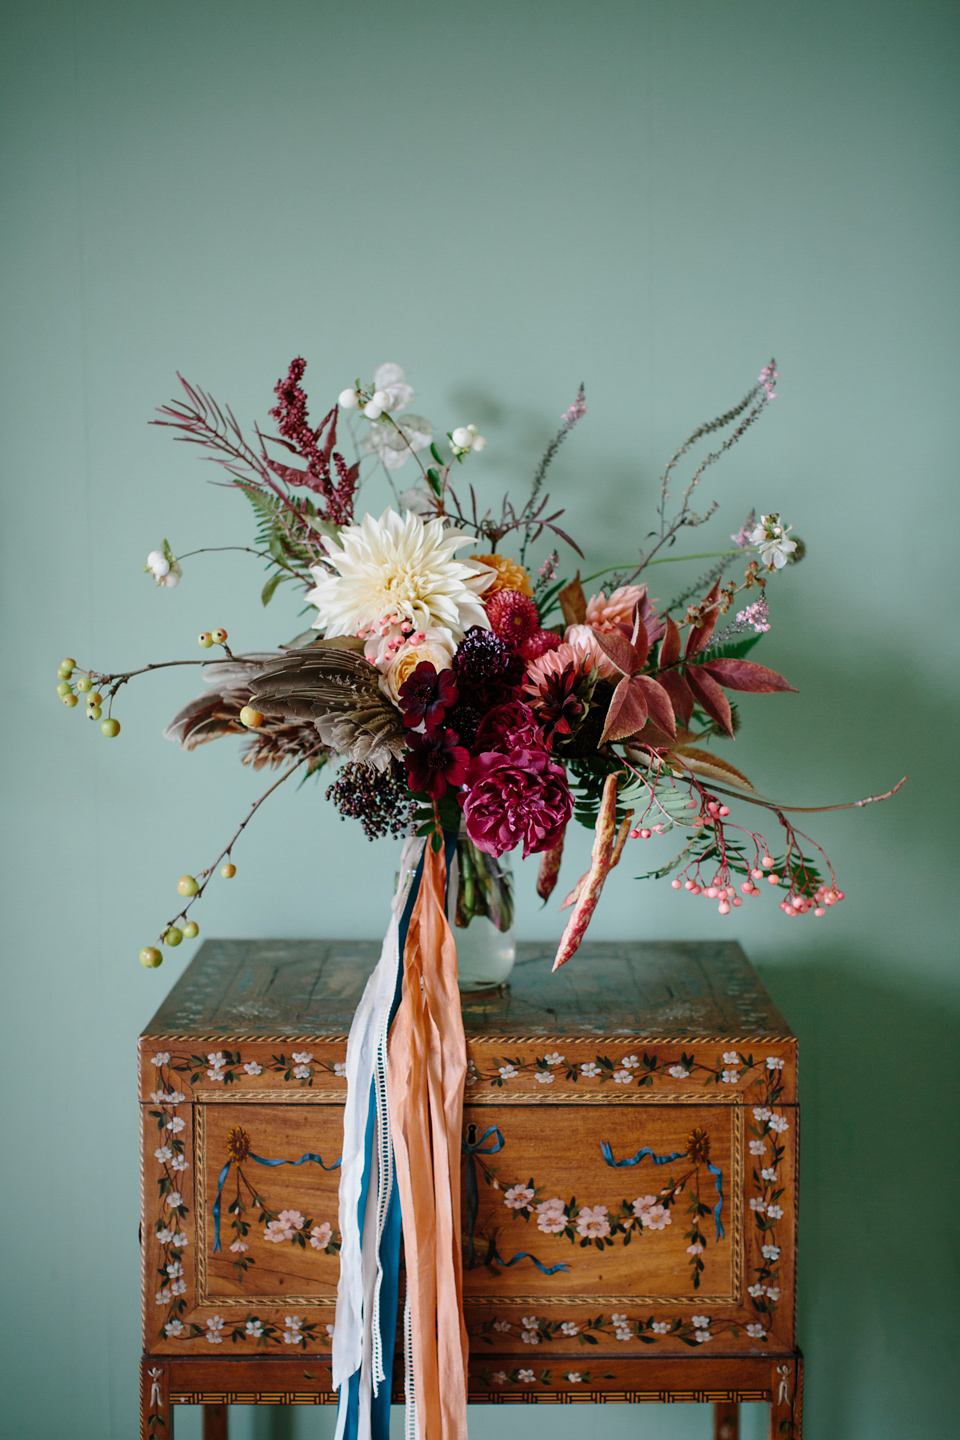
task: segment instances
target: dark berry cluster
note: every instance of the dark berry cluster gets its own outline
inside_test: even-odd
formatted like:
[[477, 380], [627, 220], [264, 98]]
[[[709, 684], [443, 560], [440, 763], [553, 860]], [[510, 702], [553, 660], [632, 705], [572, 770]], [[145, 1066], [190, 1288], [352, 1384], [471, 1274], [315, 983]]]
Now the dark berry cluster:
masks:
[[366, 837], [372, 840], [391, 834], [397, 837], [408, 832], [416, 807], [409, 794], [403, 766], [395, 760], [383, 773], [360, 763], [348, 762], [341, 767], [337, 779], [326, 791], [326, 798], [335, 805], [343, 819], [352, 818], [360, 820]]

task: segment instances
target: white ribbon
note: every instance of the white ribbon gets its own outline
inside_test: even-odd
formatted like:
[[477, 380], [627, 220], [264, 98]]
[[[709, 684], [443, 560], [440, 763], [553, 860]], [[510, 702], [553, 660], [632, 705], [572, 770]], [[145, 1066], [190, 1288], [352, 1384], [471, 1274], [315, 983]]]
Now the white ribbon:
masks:
[[162, 1398], [159, 1383], [160, 1378], [162, 1378], [163, 1372], [161, 1368], [151, 1368], [148, 1372], [148, 1376], [152, 1380], [152, 1384], [149, 1401], [149, 1407], [162, 1408]]
[[[423, 839], [407, 839], [401, 857], [398, 888], [392, 903], [392, 914], [379, 961], [364, 990], [349, 1032], [346, 1060], [347, 1094], [346, 1098], [338, 1216], [341, 1239], [340, 1267], [332, 1353], [332, 1384], [339, 1390], [359, 1368], [361, 1372], [358, 1440], [370, 1440], [370, 1388], [384, 1379], [379, 1344], [378, 1304], [380, 1284], [379, 1247], [390, 1181], [389, 1167], [381, 1164], [380, 1154], [389, 1155], [389, 1136], [384, 1134], [382, 1108], [379, 1104], [367, 1196], [377, 1204], [367, 1203], [362, 1237], [357, 1213], [362, 1185], [371, 1089], [385, 1040], [401, 957], [399, 953], [399, 924], [424, 844]], [[340, 1405], [335, 1440], [342, 1440], [347, 1406]]]

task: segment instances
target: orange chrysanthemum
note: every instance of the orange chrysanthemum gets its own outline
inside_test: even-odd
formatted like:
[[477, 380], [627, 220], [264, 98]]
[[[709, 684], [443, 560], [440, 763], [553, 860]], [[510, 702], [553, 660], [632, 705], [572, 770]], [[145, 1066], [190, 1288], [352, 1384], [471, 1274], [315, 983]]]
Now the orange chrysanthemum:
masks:
[[485, 593], [485, 598], [501, 590], [515, 590], [528, 597], [532, 597], [533, 589], [529, 575], [525, 568], [513, 559], [497, 554], [474, 555], [469, 558], [496, 571], [496, 577]]

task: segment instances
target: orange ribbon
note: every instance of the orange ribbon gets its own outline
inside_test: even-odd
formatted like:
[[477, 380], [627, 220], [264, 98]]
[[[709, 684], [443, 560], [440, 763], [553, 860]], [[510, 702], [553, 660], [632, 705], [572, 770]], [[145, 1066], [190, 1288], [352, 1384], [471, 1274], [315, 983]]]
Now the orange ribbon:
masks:
[[395, 1176], [401, 1202], [407, 1286], [411, 1320], [414, 1391], [420, 1440], [467, 1440], [466, 1418], [468, 1345], [462, 1310], [460, 1159], [466, 1051], [457, 978], [456, 945], [445, 914], [446, 863], [443, 850], [426, 843], [422, 880], [407, 934], [401, 1002], [390, 1035], [388, 1055], [388, 1097], [395, 1161]]

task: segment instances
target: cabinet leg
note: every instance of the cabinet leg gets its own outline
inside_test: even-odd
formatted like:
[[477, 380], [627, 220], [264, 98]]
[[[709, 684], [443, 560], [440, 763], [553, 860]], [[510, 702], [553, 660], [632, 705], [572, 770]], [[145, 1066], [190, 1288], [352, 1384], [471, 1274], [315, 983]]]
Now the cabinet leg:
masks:
[[803, 1385], [803, 1356], [798, 1352], [789, 1361], [781, 1361], [774, 1364], [772, 1373], [770, 1423], [769, 1434], [770, 1440], [801, 1440], [802, 1432]]
[[228, 1412], [225, 1404], [204, 1404], [203, 1409], [203, 1440], [228, 1440]]
[[714, 1440], [739, 1440], [739, 1405], [735, 1402], [714, 1402]]
[[169, 1402], [168, 1375], [166, 1366], [158, 1362], [144, 1360], [141, 1364], [141, 1425], [140, 1430], [141, 1440], [173, 1440], [174, 1429], [172, 1409]]

